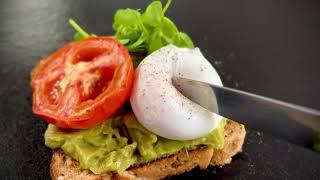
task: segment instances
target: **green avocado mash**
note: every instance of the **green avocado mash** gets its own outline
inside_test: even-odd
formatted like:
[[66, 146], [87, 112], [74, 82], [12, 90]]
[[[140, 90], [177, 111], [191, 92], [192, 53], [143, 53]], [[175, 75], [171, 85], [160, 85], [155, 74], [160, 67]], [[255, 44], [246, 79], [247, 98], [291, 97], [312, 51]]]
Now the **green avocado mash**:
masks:
[[223, 119], [221, 123], [209, 134], [207, 136], [192, 140], [182, 141], [172, 140], [159, 137], [146, 129], [138, 122], [133, 114], [125, 115], [124, 122], [129, 132], [129, 134], [133, 141], [139, 145], [137, 147], [140, 154], [140, 161], [148, 161], [153, 160], [157, 158], [173, 154], [181, 150], [186, 149], [192, 149], [198, 145], [206, 145], [215, 149], [222, 149], [224, 146], [224, 127], [226, 123], [226, 119]]
[[67, 133], [60, 130], [56, 126], [49, 124], [44, 136], [46, 146], [53, 149], [57, 148], [61, 148], [65, 153], [75, 159], [79, 162], [82, 169], [90, 169], [93, 173], [98, 174], [111, 171], [118, 172], [122, 172], [135, 162], [137, 158], [134, 154], [137, 145], [136, 143], [128, 144], [128, 139], [124, 137], [119, 134], [119, 130], [112, 126], [112, 120], [108, 120], [94, 127], [85, 130], [81, 130]]
[[126, 137], [120, 135], [119, 130], [119, 126], [123, 126], [123, 122], [118, 119], [114, 119], [105, 121], [99, 125], [85, 130], [79, 130], [71, 132], [65, 132], [50, 124], [47, 129], [44, 136], [46, 146], [53, 149], [60, 148], [68, 155], [78, 161], [82, 169], [88, 169], [96, 174], [100, 174], [112, 171], [120, 173], [132, 165], [137, 162], [143, 162], [153, 160], [165, 156], [173, 154], [181, 150], [194, 148], [199, 145], [205, 145], [217, 149], [223, 148], [224, 144], [224, 127], [227, 120], [224, 120], [208, 135], [204, 137], [187, 141], [178, 141], [161, 138], [149, 131], [139, 124], [132, 112], [131, 114], [126, 115], [123, 121], [129, 133], [130, 138], [133, 142], [130, 145]]

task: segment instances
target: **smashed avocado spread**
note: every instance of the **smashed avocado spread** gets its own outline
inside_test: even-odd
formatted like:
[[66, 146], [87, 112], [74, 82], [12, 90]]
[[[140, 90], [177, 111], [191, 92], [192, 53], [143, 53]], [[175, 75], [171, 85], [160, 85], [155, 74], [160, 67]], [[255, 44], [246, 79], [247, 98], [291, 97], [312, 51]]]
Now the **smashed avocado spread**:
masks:
[[[61, 148], [65, 153], [79, 162], [82, 169], [89, 169], [95, 174], [99, 174], [106, 173], [111, 171], [121, 173], [135, 163], [148, 161], [173, 154], [179, 151], [187, 149], [192, 149], [200, 145], [205, 145], [217, 149], [223, 148], [224, 144], [224, 127], [227, 120], [222, 120], [218, 127], [214, 129], [211, 133], [204, 137], [192, 140], [182, 141], [171, 140], [159, 137], [146, 129], [137, 121], [132, 112], [124, 117], [123, 122], [119, 119], [108, 120], [94, 127], [84, 130], [80, 130], [69, 132], [62, 131], [55, 126], [50, 124], [45, 133], [45, 145], [52, 149]], [[129, 143], [127, 137], [120, 135], [121, 126], [125, 126], [133, 143]]]
[[68, 155], [75, 159], [79, 162], [82, 169], [90, 169], [93, 173], [98, 174], [111, 171], [117, 172], [121, 172], [128, 168], [130, 165], [134, 164], [137, 158], [134, 154], [137, 145], [136, 143], [128, 144], [128, 139], [120, 135], [118, 129], [113, 127], [112, 122], [116, 120], [111, 120], [105, 121], [99, 125], [85, 130], [80, 130], [73, 132], [64, 132], [60, 130], [55, 126], [50, 124], [47, 129], [45, 133], [45, 143], [48, 147], [53, 149], [60, 148]]
[[156, 135], [149, 131], [145, 128], [138, 122], [133, 114], [129, 114], [124, 117], [124, 122], [128, 130], [129, 134], [133, 141], [137, 143], [137, 147], [140, 154], [140, 158], [139, 160], [143, 162], [153, 160], [161, 157], [170, 155], [184, 149], [192, 149], [199, 145], [205, 145], [211, 147], [215, 149], [222, 149], [224, 146], [224, 127], [226, 123], [226, 119], [223, 119], [221, 123], [209, 134], [207, 136], [192, 140], [182, 141], [172, 140], [163, 138]]

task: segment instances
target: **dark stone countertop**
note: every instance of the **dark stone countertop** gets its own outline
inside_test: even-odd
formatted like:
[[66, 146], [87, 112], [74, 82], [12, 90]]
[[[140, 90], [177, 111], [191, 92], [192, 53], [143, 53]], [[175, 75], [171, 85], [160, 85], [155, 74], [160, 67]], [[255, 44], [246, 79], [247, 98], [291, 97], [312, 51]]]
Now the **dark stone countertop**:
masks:
[[[220, 0], [210, 1], [174, 0], [168, 14], [175, 21], [179, 28], [188, 33], [218, 70], [221, 75], [225, 85], [295, 103], [320, 109], [320, 100], [318, 95], [320, 91], [319, 74], [320, 60], [320, 14], [318, 1], [300, 1], [252, 0], [230, 1]], [[148, 1], [106, 1], [92, 0], [49, 1], [31, 0], [26, 1], [12, 0], [1, 0], [0, 5], [0, 143], [0, 177], [7, 179], [49, 179], [49, 167], [51, 151], [44, 146], [43, 134], [47, 125], [37, 117], [32, 114], [32, 97], [29, 82], [31, 70], [38, 60], [53, 52], [71, 39], [73, 30], [67, 23], [67, 18], [72, 17], [87, 30], [96, 34], [110, 34], [113, 15], [116, 9], [126, 7], [144, 8]], [[195, 170], [189, 173], [172, 178], [183, 178], [187, 176], [222, 179], [320, 179], [320, 155], [312, 151], [255, 131], [249, 131], [247, 137], [243, 152], [237, 156], [231, 164], [221, 168], [210, 168], [206, 171]]]

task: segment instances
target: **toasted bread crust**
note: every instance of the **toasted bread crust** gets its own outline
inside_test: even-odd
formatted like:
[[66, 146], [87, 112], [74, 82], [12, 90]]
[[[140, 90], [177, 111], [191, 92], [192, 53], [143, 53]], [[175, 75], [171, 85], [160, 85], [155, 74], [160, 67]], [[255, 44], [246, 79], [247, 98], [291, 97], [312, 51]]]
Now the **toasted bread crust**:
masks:
[[111, 175], [107, 174], [108, 175], [98, 176], [92, 173], [88, 170], [81, 170], [81, 169], [78, 162], [69, 157], [64, 154], [62, 150], [58, 149], [60, 150], [54, 150], [51, 162], [50, 170], [50, 174], [52, 178], [52, 179], [57, 180], [67, 179], [80, 180], [84, 179], [89, 180], [111, 179]]
[[211, 148], [200, 148], [189, 151], [183, 151], [171, 156], [154, 161], [141, 166], [131, 168], [121, 174], [113, 174], [95, 175], [87, 170], [81, 170], [78, 162], [67, 156], [60, 150], [55, 150], [52, 157], [50, 173], [53, 180], [83, 179], [95, 180], [106, 179], [159, 179], [189, 171], [198, 166], [202, 169], [206, 169], [209, 164], [215, 166], [222, 166], [231, 162], [233, 156], [239, 152], [241, 152], [246, 132], [244, 126], [233, 121], [229, 121], [226, 125], [224, 133], [225, 137], [225, 145], [223, 149], [219, 150], [214, 150]]
[[181, 174], [182, 173], [187, 172], [198, 166], [202, 169], [206, 169], [210, 163], [212, 157], [213, 151], [211, 148], [201, 148], [191, 151], [187, 151], [178, 153], [173, 156], [170, 156], [142, 166], [133, 168], [128, 171], [137, 177], [144, 178], [162, 179], [169, 175]]
[[242, 146], [244, 142], [246, 133], [245, 126], [236, 122], [232, 121], [227, 121], [227, 123], [224, 131], [225, 141], [224, 148], [219, 150], [215, 149], [213, 151], [213, 155], [210, 164], [214, 166], [222, 166], [231, 163], [232, 159], [233, 156], [242, 151]]

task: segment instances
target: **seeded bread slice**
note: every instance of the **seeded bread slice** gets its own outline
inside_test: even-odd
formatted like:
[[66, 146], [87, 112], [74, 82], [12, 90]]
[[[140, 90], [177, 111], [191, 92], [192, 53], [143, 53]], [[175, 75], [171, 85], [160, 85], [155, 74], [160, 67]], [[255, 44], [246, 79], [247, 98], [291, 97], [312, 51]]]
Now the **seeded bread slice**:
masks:
[[233, 121], [228, 121], [225, 127], [224, 136], [225, 134], [225, 145], [223, 149], [219, 150], [215, 150], [211, 148], [200, 148], [189, 151], [182, 151], [174, 155], [135, 167], [130, 168], [122, 174], [112, 174], [112, 173], [101, 175], [95, 175], [87, 170], [81, 170], [77, 161], [65, 155], [62, 150], [54, 150], [51, 162], [51, 166], [50, 173], [53, 180], [75, 180], [86, 179], [91, 180], [114, 179], [159, 179], [187, 172], [198, 166], [202, 169], [206, 169], [209, 165], [216, 166], [222, 166], [230, 163], [234, 155], [241, 152], [246, 133], [244, 125], [238, 123]]

